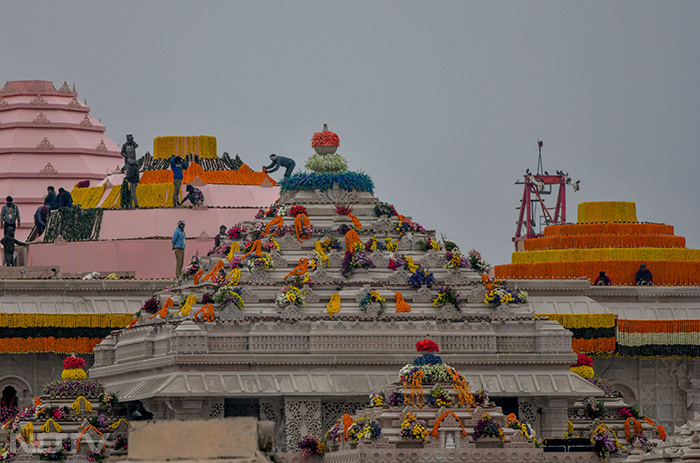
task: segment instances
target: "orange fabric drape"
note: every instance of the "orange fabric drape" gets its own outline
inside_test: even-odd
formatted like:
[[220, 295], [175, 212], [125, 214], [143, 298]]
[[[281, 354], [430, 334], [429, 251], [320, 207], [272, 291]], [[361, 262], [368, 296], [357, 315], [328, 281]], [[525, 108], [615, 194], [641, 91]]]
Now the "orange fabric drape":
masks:
[[289, 276], [297, 275], [301, 276], [302, 275], [308, 271], [308, 258], [300, 258], [296, 267], [291, 271], [284, 277], [285, 281]]
[[357, 243], [363, 244], [359, 236], [355, 230], [351, 229], [346, 233], [345, 238], [346, 245], [348, 250], [354, 251], [354, 244]]
[[349, 217], [356, 228], [361, 230], [362, 228], [361, 224], [359, 220], [355, 215], [351, 214], [347, 214], [347, 217]]
[[260, 256], [262, 253], [262, 244], [260, 239], [256, 239], [253, 243], [250, 250], [243, 256], [243, 260], [244, 259], [253, 252], [256, 256]]
[[410, 224], [413, 224], [413, 222], [405, 217], [405, 216], [399, 214], [397, 217], [400, 221], [406, 222]]
[[213, 281], [213, 280], [216, 276], [220, 270], [224, 268], [224, 262], [223, 260], [219, 260], [215, 265], [213, 269], [204, 276], [201, 280], [201, 282], [203, 282], [207, 280], [209, 280]]
[[131, 329], [136, 323], [141, 318], [133, 318], [130, 323], [127, 327], [126, 329]]
[[493, 284], [490, 278], [486, 274], [482, 274], [481, 278], [484, 285], [488, 292], [492, 290], [494, 285]]
[[[625, 422], [624, 427], [625, 433], [625, 437], [628, 442], [631, 442], [633, 438], [637, 435], [642, 434], [643, 430], [643, 426], [637, 419], [633, 417], [629, 417]], [[634, 435], [631, 435], [630, 428], [630, 424], [633, 420], [634, 424]]]
[[456, 419], [460, 426], [462, 433], [463, 437], [467, 437], [467, 433], [459, 417], [452, 411], [448, 410], [439, 417], [436, 421], [430, 434], [433, 437], [437, 439], [439, 434], [439, 427], [444, 418], [451, 415]]
[[203, 274], [203, 270], [201, 268], [195, 273], [194, 278], [194, 284], [197, 285], [198, 285]]
[[265, 232], [262, 236], [264, 236], [270, 233], [271, 229], [272, 226], [276, 226], [278, 228], [284, 225], [284, 221], [283, 217], [279, 216], [277, 217], [276, 217], [266, 225]]
[[411, 312], [411, 308], [410, 306], [404, 299], [401, 292], [396, 292], [394, 297], [396, 304], [396, 313], [398, 313]]
[[299, 242], [302, 242], [302, 239], [307, 239], [311, 237], [303, 234], [302, 227], [311, 227], [310, 222], [306, 214], [301, 213], [296, 216], [294, 220], [294, 227], [296, 236]]
[[161, 309], [150, 317], [148, 319], [152, 319], [158, 316], [161, 318], [165, 318], [167, 315], [169, 307], [173, 307], [174, 303], [172, 299], [173, 298], [168, 298]]
[[349, 439], [348, 434], [348, 430], [350, 426], [355, 422], [349, 414], [345, 414], [342, 416], [343, 426], [343, 439], [347, 441]]
[[199, 314], [202, 314], [202, 321], [214, 321], [214, 307], [212, 303], [207, 303], [200, 309], [195, 313], [194, 318], [195, 322], [197, 319]]

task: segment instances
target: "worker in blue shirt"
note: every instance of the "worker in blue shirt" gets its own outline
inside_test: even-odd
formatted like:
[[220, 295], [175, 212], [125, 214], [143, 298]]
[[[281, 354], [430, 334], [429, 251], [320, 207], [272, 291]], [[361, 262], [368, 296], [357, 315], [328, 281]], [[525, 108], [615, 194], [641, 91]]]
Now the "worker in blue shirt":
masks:
[[184, 262], [184, 253], [186, 245], [185, 224], [184, 220], [180, 220], [177, 225], [172, 238], [172, 248], [174, 252], [176, 260], [176, 265], [175, 270], [176, 278], [179, 278], [182, 274], [182, 270]]
[[177, 207], [179, 205], [179, 201], [181, 192], [181, 188], [183, 177], [183, 170], [187, 170], [188, 166], [187, 162], [183, 160], [180, 156], [173, 155], [170, 159], [170, 166], [173, 172], [174, 193], [173, 198], [173, 207]]
[[272, 162], [269, 166], [264, 166], [262, 171], [269, 174], [277, 171], [281, 166], [286, 168], [284, 175], [285, 179], [286, 178], [290, 177], [296, 165], [294, 160], [283, 156], [279, 156], [275, 154], [272, 154], [269, 156]]

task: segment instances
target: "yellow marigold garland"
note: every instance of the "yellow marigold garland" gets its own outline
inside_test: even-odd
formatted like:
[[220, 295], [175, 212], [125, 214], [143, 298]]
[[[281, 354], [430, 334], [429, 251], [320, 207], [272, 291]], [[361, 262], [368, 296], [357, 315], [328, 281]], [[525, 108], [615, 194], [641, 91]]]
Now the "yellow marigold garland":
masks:
[[606, 431], [606, 430], [611, 433], [614, 438], [617, 447], [620, 448], [624, 448], [619, 442], [615, 432], [606, 424], [605, 423], [601, 423], [600, 425], [593, 430], [590, 434], [591, 437], [597, 433]]
[[114, 185], [111, 189], [105, 200], [104, 200], [100, 206], [102, 208], [119, 208], [121, 199], [121, 185]]
[[613, 313], [591, 314], [553, 314], [541, 313], [539, 314], [535, 314], [535, 317], [546, 317], [550, 320], [557, 321], [565, 328], [614, 328], [616, 325], [616, 315]]
[[86, 412], [91, 413], [93, 410], [92, 404], [83, 396], [79, 396], [73, 403], [71, 407], [76, 413], [78, 415], [80, 415], [82, 410], [81, 409], [81, 398]]
[[88, 328], [123, 328], [129, 324], [133, 314], [128, 313], [122, 314], [60, 314], [38, 313], [0, 313], [0, 327], [11, 328], [56, 327], [69, 328], [85, 327]]
[[339, 312], [341, 304], [341, 298], [339, 293], [333, 293], [330, 300], [326, 307], [329, 314], [329, 316], [332, 320], [333, 314], [334, 314]]
[[83, 188], [74, 188], [71, 192], [74, 205], [80, 205], [83, 209], [96, 208], [99, 202], [102, 197], [105, 190], [105, 186], [104, 184], [100, 186]]
[[58, 433], [62, 432], [62, 426], [59, 424], [55, 422], [53, 418], [49, 418], [44, 425], [41, 426], [41, 431], [45, 433], [47, 433], [51, 432], [51, 426], [53, 426], [54, 432], [58, 432]]

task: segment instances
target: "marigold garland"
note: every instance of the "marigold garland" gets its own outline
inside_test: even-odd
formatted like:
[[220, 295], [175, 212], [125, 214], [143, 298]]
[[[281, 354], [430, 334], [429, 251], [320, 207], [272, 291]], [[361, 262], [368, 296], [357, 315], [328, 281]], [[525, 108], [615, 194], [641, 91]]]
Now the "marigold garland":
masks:
[[0, 313], [0, 327], [13, 328], [59, 327], [68, 328], [86, 327], [93, 328], [122, 328], [126, 327], [134, 314], [59, 314], [37, 313]]
[[330, 317], [332, 320], [333, 314], [334, 314], [339, 312], [341, 304], [341, 300], [340, 293], [333, 293], [330, 300], [326, 307]]
[[120, 206], [121, 185], [113, 185], [110, 191], [105, 200], [101, 203], [100, 208], [119, 208]]
[[543, 233], [544, 237], [586, 235], [674, 235], [674, 225], [645, 223], [610, 223], [582, 224], [578, 224], [569, 224], [551, 225], [546, 227]]
[[[631, 416], [627, 418], [624, 425], [625, 435], [626, 440], [631, 443], [634, 437], [643, 433], [643, 425], [635, 418]], [[634, 424], [634, 436], [631, 435], [630, 424], [633, 420]]]
[[615, 285], [635, 285], [635, 274], [641, 264], [647, 264], [653, 274], [655, 285], [688, 286], [700, 285], [700, 261], [655, 261], [651, 263], [646, 260], [636, 260], [634, 261], [603, 261], [581, 262], [563, 262], [512, 264], [499, 265], [495, 267], [495, 274], [496, 278], [521, 279], [573, 279], [586, 278], [593, 282], [603, 268]]
[[625, 448], [621, 445], [620, 445], [617, 437], [615, 432], [606, 424], [605, 423], [601, 423], [600, 425], [593, 430], [590, 434], [591, 437], [599, 432], [603, 432], [607, 430], [607, 431], [611, 433], [614, 438], [617, 447], [620, 448]]
[[512, 264], [543, 263], [556, 263], [565, 262], [574, 263], [596, 261], [642, 261], [648, 263], [658, 261], [671, 261], [675, 262], [700, 261], [700, 249], [676, 248], [641, 248], [609, 248], [587, 249], [561, 249], [537, 251], [521, 251], [512, 253]]
[[202, 321], [214, 321], [215, 317], [215, 310], [213, 304], [211, 303], [207, 303], [195, 313], [193, 319], [196, 321], [199, 315], [202, 314]]
[[467, 433], [459, 417], [452, 411], [448, 410], [441, 415], [436, 421], [430, 434], [430, 435], [436, 439], [439, 437], [439, 427], [441, 423], [446, 417], [451, 415], [456, 419], [460, 426], [462, 433], [463, 437], [467, 437]]
[[474, 404], [474, 397], [471, 392], [471, 388], [465, 378], [454, 369], [448, 366], [447, 369], [451, 376], [453, 388], [458, 392], [458, 398], [461, 408], [466, 406], [469, 411]]
[[409, 304], [405, 301], [401, 292], [396, 292], [394, 297], [396, 304], [396, 313], [406, 313], [411, 312], [411, 308]]
[[636, 235], [606, 234], [602, 235], [585, 235], [557, 236], [528, 239], [524, 241], [524, 251], [542, 250], [590, 248], [684, 248], [686, 244], [686, 238], [681, 236], [659, 235]]
[[40, 428], [42, 432], [47, 433], [51, 432], [51, 427], [53, 427], [54, 431], [54, 432], [61, 433], [62, 431], [62, 426], [56, 422], [53, 418], [49, 418], [43, 426], [42, 424], [41, 428]]
[[218, 275], [219, 271], [223, 269], [224, 267], [224, 262], [223, 260], [219, 260], [215, 265], [212, 270], [207, 273], [201, 280], [201, 282], [208, 280], [214, 281], [215, 276]]
[[169, 136], [155, 137], [153, 141], [153, 155], [154, 159], [168, 159], [174, 155], [183, 157], [191, 153], [202, 158], [209, 159], [213, 159], [217, 158], [217, 140], [215, 136], [198, 135], [194, 136]]
[[425, 372], [422, 370], [417, 370], [411, 377], [411, 388], [409, 393], [406, 380], [403, 381], [405, 403], [409, 403], [414, 406], [423, 407], [423, 397], [422, 380], [424, 376]]
[[162, 318], [166, 318], [168, 311], [169, 308], [174, 306], [174, 302], [172, 298], [169, 297], [164, 303], [161, 309], [157, 312], [152, 315], [149, 319], [152, 319], [158, 316], [158, 317]]
[[81, 206], [84, 209], [96, 208], [105, 191], [105, 186], [104, 184], [100, 186], [84, 188], [75, 188], [70, 192], [73, 200], [73, 204]]
[[306, 214], [301, 213], [295, 217], [294, 222], [294, 227], [296, 236], [299, 242], [302, 242], [303, 239], [308, 239], [311, 237], [304, 233], [304, 229], [311, 226], [309, 219]]
[[650, 418], [646, 418], [646, 417], [642, 419], [647, 423], [655, 427], [659, 435], [659, 438], [665, 441], [667, 437], [664, 427], [661, 425], [656, 425], [656, 423]]
[[102, 451], [104, 451], [106, 447], [106, 444], [104, 436], [102, 432], [101, 432], [96, 428], [92, 425], [87, 425], [80, 433], [76, 442], [76, 450], [80, 451], [79, 450], [79, 447], [82, 440], [82, 436], [89, 430], [91, 429], [95, 431], [101, 438], [103, 444]]
[[192, 306], [197, 303], [196, 295], [194, 294], [189, 294], [185, 300], [185, 302], [182, 306], [178, 312], [176, 312], [174, 316], [180, 315], [180, 314], [186, 317], [189, 316]]
[[[189, 184], [198, 179], [200, 181], [205, 184], [230, 185], [276, 186], [277, 184], [268, 174], [261, 172], [254, 172], [245, 164], [240, 167], [237, 171], [221, 170], [204, 171], [198, 164], [192, 163], [187, 169], [183, 171], [183, 184]], [[173, 172], [170, 170], [151, 170], [143, 172], [139, 185], [164, 184], [173, 184]]]
[[69, 354], [73, 352], [78, 353], [92, 353], [94, 346], [101, 342], [104, 338], [60, 338], [47, 337], [43, 338], [0, 338], [0, 353], [40, 353], [44, 352], [55, 353]]
[[81, 398], [86, 412], [91, 413], [93, 410], [92, 404], [83, 396], [79, 396], [72, 404], [71, 408], [75, 411], [77, 415], [80, 415], [82, 410], [81, 409]]

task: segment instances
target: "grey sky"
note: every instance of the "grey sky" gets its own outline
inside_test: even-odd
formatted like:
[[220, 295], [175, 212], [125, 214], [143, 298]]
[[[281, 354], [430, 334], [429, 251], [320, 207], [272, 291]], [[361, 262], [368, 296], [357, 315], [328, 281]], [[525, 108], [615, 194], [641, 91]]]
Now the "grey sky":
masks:
[[446, 234], [466, 250], [475, 247], [492, 264], [509, 262], [521, 187], [513, 185], [526, 169], [536, 169], [538, 137], [544, 141], [544, 167], [550, 172], [562, 169], [581, 181], [581, 192], [568, 190], [568, 219], [575, 222], [577, 202], [600, 200], [636, 200], [639, 220], [672, 223], [692, 248], [700, 248], [699, 220], [696, 206], [700, 193], [700, 2], [415, 2], [406, 0], [359, 2], [308, 1], [298, 2], [155, 2], [3, 2], [0, 6], [0, 80], [43, 79], [73, 84], [108, 129], [108, 135], [120, 145], [126, 133], [134, 133], [141, 154], [151, 149], [154, 136], [207, 134], [217, 136], [219, 150], [239, 155], [257, 171], [272, 152], [293, 157], [301, 167], [312, 152], [309, 138], [326, 123], [340, 135], [342, 153], [352, 168], [365, 170], [376, 182], [376, 195], [425, 226]]

